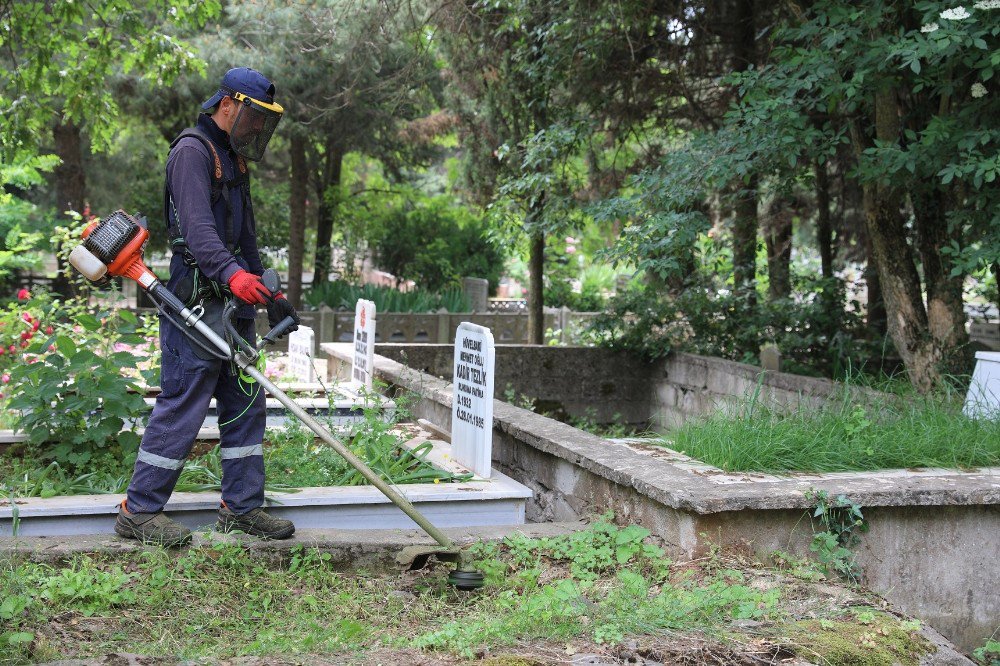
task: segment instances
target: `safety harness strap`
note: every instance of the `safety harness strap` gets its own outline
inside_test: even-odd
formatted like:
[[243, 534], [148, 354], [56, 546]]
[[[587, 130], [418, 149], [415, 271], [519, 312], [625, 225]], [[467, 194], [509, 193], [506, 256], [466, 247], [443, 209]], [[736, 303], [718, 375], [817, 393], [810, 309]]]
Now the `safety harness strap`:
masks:
[[[249, 188], [249, 175], [245, 160], [241, 156], [237, 156], [236, 163], [239, 173], [228, 181], [224, 180], [221, 160], [213, 141], [198, 127], [192, 127], [184, 130], [173, 140], [170, 146], [171, 151], [183, 138], [191, 137], [200, 141], [210, 153], [213, 161], [211, 202], [213, 206], [222, 197], [226, 208], [226, 215], [223, 241], [227, 249], [235, 255], [239, 255], [239, 248], [235, 238], [231, 193], [232, 189], [239, 189], [245, 204]], [[175, 252], [183, 252], [186, 264], [197, 265], [180, 231], [180, 225], [169, 187], [169, 183], [165, 183], [164, 192], [164, 218], [166, 223], [171, 246]]]
[[[215, 144], [200, 127], [192, 127], [184, 130], [170, 143], [171, 150], [184, 138], [191, 137], [201, 142], [210, 153], [212, 160], [212, 184], [211, 203], [213, 207], [221, 197], [224, 201], [226, 212], [224, 230], [220, 235], [228, 251], [238, 257], [242, 252], [235, 237], [234, 218], [231, 198], [232, 190], [237, 189], [242, 197], [244, 216], [248, 212], [249, 190], [249, 177], [246, 161], [238, 155], [233, 168], [239, 171], [230, 181], [225, 181], [221, 160]], [[168, 183], [164, 184], [164, 214], [170, 245], [173, 252], [181, 255], [185, 265], [192, 269], [191, 282], [179, 290], [185, 292], [181, 300], [190, 307], [206, 298], [227, 298], [232, 295], [228, 285], [210, 279], [202, 273], [195, 258], [181, 232], [179, 221]]]

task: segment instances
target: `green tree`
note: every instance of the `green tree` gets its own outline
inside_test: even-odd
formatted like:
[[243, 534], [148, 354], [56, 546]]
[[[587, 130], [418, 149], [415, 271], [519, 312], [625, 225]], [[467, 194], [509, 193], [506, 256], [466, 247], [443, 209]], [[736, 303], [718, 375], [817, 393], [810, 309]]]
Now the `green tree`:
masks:
[[940, 383], [944, 374], [961, 370], [966, 336], [961, 284], [971, 268], [999, 257], [1000, 193], [994, 183], [1000, 173], [998, 113], [1000, 109], [994, 74], [1000, 62], [1000, 8], [984, 0], [967, 9], [942, 2], [920, 2], [912, 6], [880, 1], [862, 6], [834, 0], [815, 3], [780, 29], [770, 65], [746, 78], [750, 96], [735, 122], [771, 126], [776, 140], [787, 145], [787, 160], [812, 160], [808, 139], [817, 135], [812, 119], [827, 119], [820, 127], [821, 144], [849, 143], [864, 196], [864, 214], [888, 314], [889, 333], [914, 385], [924, 391]]
[[200, 25], [220, 8], [218, 0], [97, 0], [89, 2], [71, 2], [0, 0], [0, 117], [0, 167], [41, 154], [52, 144], [60, 161], [54, 172], [57, 210], [83, 210], [86, 194], [86, 182], [83, 160], [85, 135], [93, 151], [109, 148], [118, 125], [120, 108], [110, 83], [115, 74], [133, 72], [141, 78], [167, 83], [186, 70], [200, 70], [202, 63], [187, 45], [167, 33], [168, 25]]
[[432, 54], [419, 30], [425, 21], [402, 0], [390, 2], [333, 0], [309, 0], [305, 2], [271, 1], [230, 6], [220, 29], [231, 48], [218, 50], [211, 60], [219, 70], [238, 59], [266, 72], [276, 83], [287, 118], [278, 131], [289, 139], [290, 160], [282, 163], [290, 180], [289, 195], [290, 295], [295, 301], [301, 282], [306, 196], [311, 189], [317, 210], [313, 284], [326, 282], [330, 271], [331, 249], [343, 198], [349, 195], [342, 186], [345, 155], [356, 152], [376, 157], [399, 177], [402, 166], [418, 163], [427, 156], [422, 146], [408, 142], [402, 130], [408, 122], [433, 112], [440, 84]]

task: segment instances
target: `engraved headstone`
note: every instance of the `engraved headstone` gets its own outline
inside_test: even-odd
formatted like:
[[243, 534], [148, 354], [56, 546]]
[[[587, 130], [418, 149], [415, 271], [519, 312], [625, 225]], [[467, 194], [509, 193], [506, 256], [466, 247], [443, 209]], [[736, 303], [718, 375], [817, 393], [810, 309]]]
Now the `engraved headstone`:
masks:
[[495, 350], [493, 336], [488, 328], [464, 322], [457, 328], [454, 352], [453, 404], [452, 411], [452, 439], [453, 457], [460, 464], [468, 468], [480, 477], [489, 478], [491, 473], [491, 453], [492, 447]]
[[356, 306], [354, 330], [354, 350], [351, 380], [354, 385], [372, 388], [376, 317], [376, 305], [371, 301], [359, 299]]
[[470, 305], [473, 312], [484, 312], [488, 311], [488, 292], [489, 284], [488, 280], [482, 278], [466, 277], [463, 280], [463, 291]]
[[313, 355], [315, 335], [312, 328], [300, 325], [297, 330], [288, 335], [289, 372], [300, 382], [310, 383], [315, 381], [316, 377], [313, 361]]

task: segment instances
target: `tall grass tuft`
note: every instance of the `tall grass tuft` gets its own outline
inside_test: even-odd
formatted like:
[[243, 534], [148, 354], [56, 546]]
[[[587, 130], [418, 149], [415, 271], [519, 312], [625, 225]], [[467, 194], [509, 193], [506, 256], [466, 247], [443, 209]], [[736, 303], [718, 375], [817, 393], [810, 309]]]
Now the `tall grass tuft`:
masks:
[[840, 394], [819, 407], [804, 404], [794, 410], [771, 404], [761, 395], [760, 387], [740, 403], [735, 413], [718, 412], [706, 418], [686, 424], [669, 436], [666, 445], [687, 455], [728, 471], [753, 471], [766, 473], [864, 471], [884, 469], [937, 467], [965, 469], [1000, 465], [1000, 419], [969, 419], [963, 413], [960, 397], [952, 394], [890, 396], [861, 391], [849, 383]]
[[378, 312], [436, 312], [443, 307], [449, 312], [469, 312], [471, 308], [466, 297], [460, 288], [446, 289], [440, 292], [430, 292], [423, 290], [403, 292], [387, 287], [372, 285], [352, 285], [341, 282], [328, 282], [313, 287], [303, 293], [303, 300], [314, 309], [324, 304], [333, 309], [344, 309], [353, 310], [358, 299], [366, 299], [374, 302]]

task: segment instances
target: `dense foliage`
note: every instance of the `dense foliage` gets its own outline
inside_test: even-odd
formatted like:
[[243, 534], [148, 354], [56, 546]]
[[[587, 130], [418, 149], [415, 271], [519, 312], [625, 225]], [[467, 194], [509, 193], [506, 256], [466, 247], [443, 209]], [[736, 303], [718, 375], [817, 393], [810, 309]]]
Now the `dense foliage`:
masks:
[[252, 66], [274, 78], [286, 115], [264, 161], [254, 168], [255, 203], [269, 260], [288, 270], [288, 293], [298, 303], [303, 269], [310, 265], [319, 292], [332, 274], [354, 282], [371, 266], [432, 291], [452, 286], [464, 275], [526, 282], [534, 339], [541, 341], [541, 306], [602, 309], [607, 294], [631, 279], [594, 338], [657, 355], [683, 348], [749, 361], [764, 343], [776, 343], [795, 368], [834, 375], [875, 355], [898, 357], [916, 386], [928, 391], [946, 375], [968, 371], [967, 308], [994, 309], [1000, 260], [997, 142], [1000, 7], [992, 0], [955, 8], [945, 1], [855, 3], [825, 0], [794, 8], [755, 2], [622, 2], [614, 10], [595, 0], [437, 0], [427, 3], [321, 0], [238, 3], [98, 0], [87, 4], [2, 1], [0, 5], [2, 149], [0, 205], [0, 281], [34, 265], [64, 209], [140, 208], [156, 219], [165, 145], [194, 115], [222, 72], [237, 63]]

